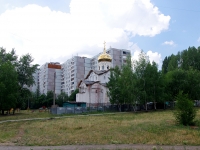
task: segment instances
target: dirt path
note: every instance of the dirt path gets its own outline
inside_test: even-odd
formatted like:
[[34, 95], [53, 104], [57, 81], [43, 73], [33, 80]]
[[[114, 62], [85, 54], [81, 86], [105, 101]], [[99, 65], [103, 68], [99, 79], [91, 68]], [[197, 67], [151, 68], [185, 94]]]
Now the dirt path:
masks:
[[57, 146], [0, 146], [0, 150], [200, 150], [200, 146], [165, 146], [149, 145], [145, 145], [129, 144], [125, 144], [117, 145], [111, 144], [113, 145], [75, 145]]

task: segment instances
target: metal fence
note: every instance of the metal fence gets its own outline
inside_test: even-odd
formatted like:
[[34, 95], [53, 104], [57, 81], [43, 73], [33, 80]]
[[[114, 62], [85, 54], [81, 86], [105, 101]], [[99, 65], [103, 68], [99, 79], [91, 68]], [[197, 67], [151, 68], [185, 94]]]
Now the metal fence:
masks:
[[[148, 101], [147, 106], [143, 105], [133, 105], [125, 104], [120, 106], [120, 108], [119, 109], [118, 105], [100, 105], [96, 106], [91, 104], [89, 107], [61, 107], [51, 108], [50, 111], [53, 114], [79, 114], [83, 113], [100, 112], [119, 112], [120, 109], [122, 112], [135, 111], [146, 111], [147, 108], [147, 111], [150, 111], [154, 109], [154, 104], [153, 102], [149, 102]], [[156, 103], [156, 109], [173, 109], [175, 106], [176, 102], [166, 102], [162, 103]], [[194, 106], [196, 107], [200, 107], [200, 100], [194, 100]]]
[[[51, 108], [50, 111], [53, 114], [79, 114], [83, 113], [100, 112], [118, 112], [120, 109], [122, 112], [135, 111], [142, 111], [146, 110], [145, 106], [143, 105], [139, 105], [135, 106], [126, 104], [122, 105], [121, 105], [119, 109], [118, 105], [104, 105], [94, 106], [90, 105], [89, 107], [61, 107]], [[154, 109], [153, 103], [149, 103], [147, 106], [147, 110], [151, 110]], [[164, 108], [163, 104], [162, 106], [157, 105], [158, 109], [162, 109]]]
[[51, 108], [50, 111], [51, 114], [59, 114], [57, 115], [64, 114], [79, 114], [83, 113], [98, 112], [111, 111], [115, 112], [118, 111], [117, 105], [108, 105], [106, 106], [99, 106], [83, 107], [61, 107]]

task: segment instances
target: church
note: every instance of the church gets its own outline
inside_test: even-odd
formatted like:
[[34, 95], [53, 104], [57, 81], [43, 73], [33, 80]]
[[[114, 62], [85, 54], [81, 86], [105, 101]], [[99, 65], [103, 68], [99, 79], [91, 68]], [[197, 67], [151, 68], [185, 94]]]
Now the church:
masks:
[[110, 68], [112, 68], [112, 59], [110, 55], [106, 53], [105, 42], [104, 43], [104, 50], [102, 54], [98, 56], [98, 70], [91, 70], [85, 78], [85, 79], [80, 81], [78, 85], [79, 91], [80, 92], [76, 94], [76, 102], [86, 102], [86, 105], [89, 106], [99, 106], [106, 105], [110, 104], [109, 98], [107, 95], [108, 90], [106, 86], [106, 83], [108, 83], [110, 75]]

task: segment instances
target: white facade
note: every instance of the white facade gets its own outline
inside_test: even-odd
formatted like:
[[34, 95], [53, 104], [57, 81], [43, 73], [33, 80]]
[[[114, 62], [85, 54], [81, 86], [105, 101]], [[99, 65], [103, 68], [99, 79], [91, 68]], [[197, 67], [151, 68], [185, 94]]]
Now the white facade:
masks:
[[86, 77], [84, 81], [83, 79], [79, 84], [78, 86], [79, 88], [79, 92], [80, 93], [76, 94], [76, 101], [79, 102], [86, 102], [87, 106], [94, 106], [105, 105], [110, 104], [109, 98], [107, 95], [108, 90], [105, 84], [109, 82], [110, 73], [109, 69], [111, 68], [112, 64], [112, 57], [108, 54], [106, 53], [105, 48], [105, 44], [104, 47], [104, 51], [98, 58], [98, 62], [97, 67], [98, 65], [98, 70], [91, 70]]
[[109, 70], [105, 71], [95, 71], [91, 70], [85, 80], [80, 82], [79, 87], [79, 92], [76, 96], [76, 101], [79, 102], [86, 102], [87, 106], [98, 106], [104, 104], [102, 105], [110, 104], [110, 103], [109, 99], [107, 95], [108, 89], [107, 90], [106, 84], [109, 80], [110, 72]]

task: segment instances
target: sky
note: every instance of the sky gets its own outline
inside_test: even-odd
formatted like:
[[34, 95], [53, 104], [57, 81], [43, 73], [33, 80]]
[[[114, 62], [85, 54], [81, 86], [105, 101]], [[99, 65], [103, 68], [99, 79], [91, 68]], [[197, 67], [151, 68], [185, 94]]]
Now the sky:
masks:
[[42, 65], [47, 62], [58, 62], [62, 63], [74, 56], [80, 56], [91, 57], [103, 51], [104, 41], [106, 42], [106, 49], [110, 47], [114, 48], [131, 50], [132, 59], [137, 59], [140, 51], [143, 50], [149, 57], [150, 61], [155, 61], [161, 69], [163, 59], [167, 56], [174, 54], [186, 49], [190, 46], [198, 47], [200, 43], [200, 1], [198, 0], [137, 0], [50, 0], [0, 0], [0, 47], [5, 48], [9, 52], [14, 48], [19, 57], [28, 53], [34, 58], [34, 63]]

